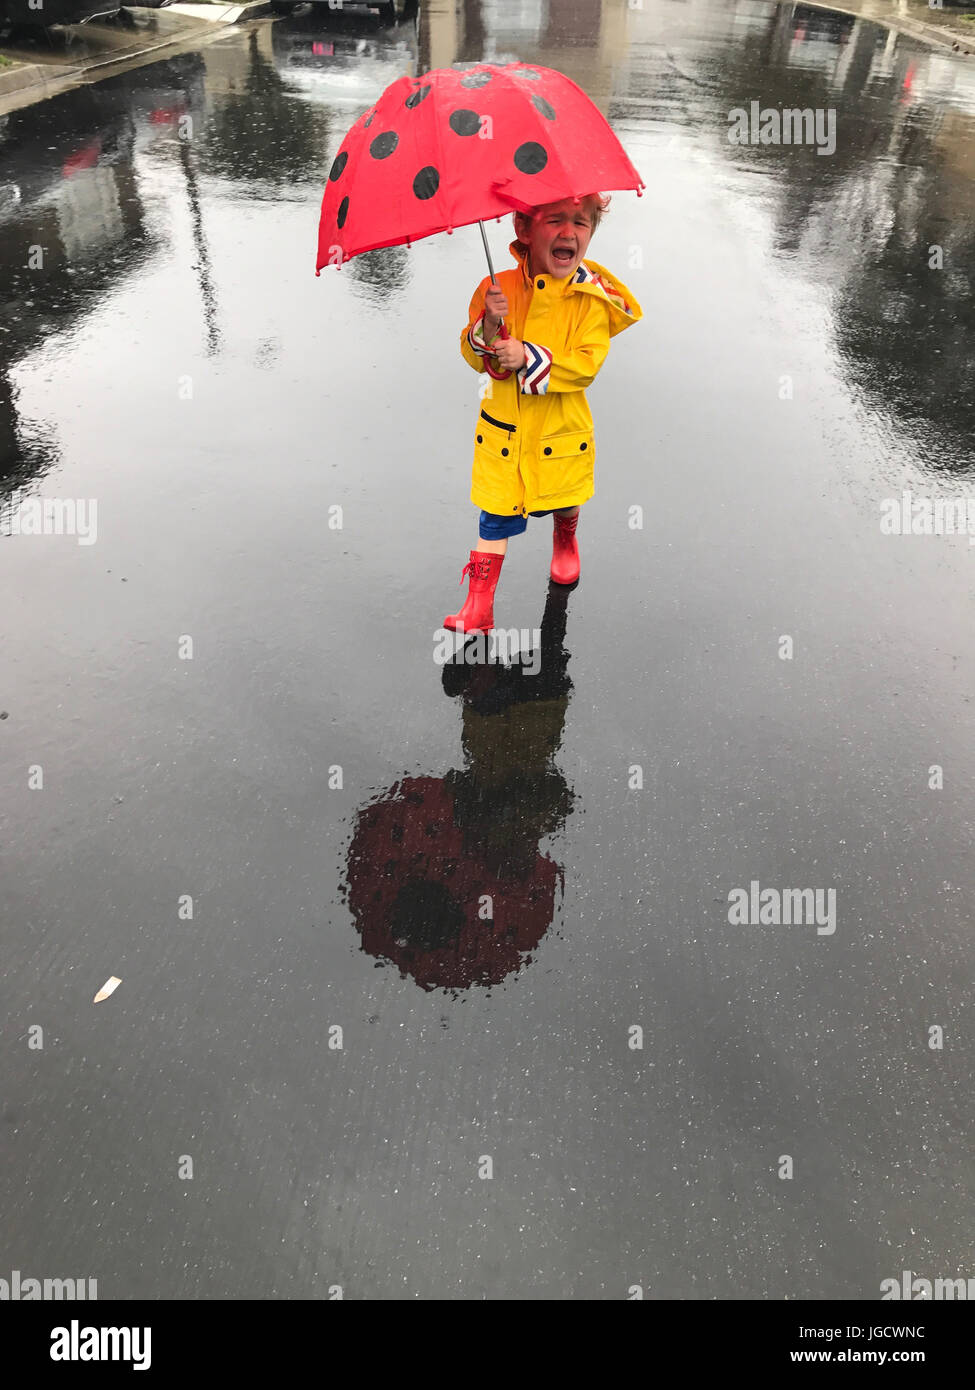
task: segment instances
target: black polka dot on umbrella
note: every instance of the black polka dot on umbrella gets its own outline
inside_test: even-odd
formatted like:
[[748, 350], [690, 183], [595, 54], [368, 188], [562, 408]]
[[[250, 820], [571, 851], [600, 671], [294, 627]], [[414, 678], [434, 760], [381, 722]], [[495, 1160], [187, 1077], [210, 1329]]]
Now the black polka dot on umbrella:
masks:
[[341, 176], [346, 166], [348, 158], [348, 151], [341, 151], [336, 157], [332, 165], [329, 175], [329, 180], [334, 182]]
[[427, 84], [416, 89], [405, 99], [405, 107], [412, 109], [418, 106], [425, 98], [431, 90], [431, 85]]
[[370, 155], [377, 160], [386, 158], [394, 152], [398, 144], [398, 134], [393, 131], [385, 131], [375, 137], [369, 147]]
[[480, 130], [480, 116], [474, 111], [467, 109], [460, 109], [453, 112], [449, 118], [450, 128], [457, 134], [461, 136], [472, 136]]
[[525, 79], [536, 80], [540, 80], [540, 75], [537, 71], [529, 69], [522, 69], [518, 68], [513, 71], [513, 76]]
[[373, 111], [372, 110], [364, 120], [364, 128], [368, 128], [371, 124], [377, 112]]
[[526, 142], [519, 146], [514, 153], [514, 162], [519, 171], [526, 174], [536, 174], [546, 167], [548, 157], [547, 153], [542, 145], [536, 142]]
[[343, 228], [346, 220], [349, 206], [349, 197], [345, 196], [339, 205], [336, 222], [339, 229]]
[[478, 71], [467, 73], [461, 80], [460, 85], [466, 88], [479, 88], [485, 86], [491, 79], [492, 74], [490, 72]]
[[545, 98], [538, 95], [533, 95], [532, 102], [538, 111], [549, 120], [554, 120], [556, 116], [555, 110]]
[[418, 199], [425, 200], [434, 196], [438, 192], [440, 175], [437, 169], [433, 166], [425, 166], [416, 175], [413, 181], [413, 192]]

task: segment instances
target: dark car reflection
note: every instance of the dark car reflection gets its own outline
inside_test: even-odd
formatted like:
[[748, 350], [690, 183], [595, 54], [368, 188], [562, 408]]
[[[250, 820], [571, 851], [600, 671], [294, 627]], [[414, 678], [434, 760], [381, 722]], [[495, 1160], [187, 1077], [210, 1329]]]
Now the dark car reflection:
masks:
[[12, 378], [20, 362], [53, 336], [66, 331], [78, 320], [100, 307], [109, 288], [136, 271], [157, 248], [149, 233], [134, 162], [137, 146], [159, 138], [165, 128], [186, 111], [203, 112], [202, 61], [198, 54], [187, 54], [142, 70], [136, 70], [7, 115], [0, 128], [0, 349], [0, 499], [46, 472], [58, 457], [57, 444], [43, 422], [32, 422], [29, 431], [20, 421]]
[[535, 651], [513, 664], [468, 664], [463, 658], [442, 668], [446, 696], [461, 699], [464, 765], [442, 777], [406, 777], [359, 811], [347, 858], [345, 895], [365, 952], [392, 963], [424, 989], [458, 990], [496, 985], [528, 963], [553, 920], [563, 887], [563, 867], [540, 850], [540, 841], [562, 829], [576, 798], [556, 765], [571, 689], [565, 640], [569, 589], [551, 584]]

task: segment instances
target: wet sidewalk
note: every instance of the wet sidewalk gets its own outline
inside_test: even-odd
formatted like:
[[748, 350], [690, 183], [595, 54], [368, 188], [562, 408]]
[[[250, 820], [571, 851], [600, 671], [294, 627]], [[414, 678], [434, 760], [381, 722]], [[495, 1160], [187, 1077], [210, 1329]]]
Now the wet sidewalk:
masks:
[[154, 62], [158, 57], [209, 42], [238, 22], [270, 14], [270, 5], [259, 0], [247, 5], [176, 5], [157, 10], [122, 8], [117, 15], [81, 25], [59, 26], [30, 35], [10, 36], [0, 44], [0, 53], [11, 66], [0, 66], [0, 114], [55, 95], [84, 80], [97, 80], [127, 63]]
[[[0, 1116], [0, 1276], [97, 1278], [99, 1298], [470, 1300], [867, 1300], [907, 1269], [930, 1279], [971, 1271], [972, 995], [975, 549], [966, 535], [904, 530], [901, 501], [975, 495], [975, 61], [847, 15], [751, 0], [525, 3], [442, 0], [417, 24], [317, 7], [91, 83], [0, 121], [0, 517], [28, 518], [41, 498], [86, 529], [0, 534], [4, 664], [0, 670], [0, 953], [6, 1030]], [[583, 581], [569, 594], [550, 591], [551, 523], [536, 521], [509, 547], [494, 614], [537, 662], [440, 664], [438, 630], [477, 532], [469, 491], [480, 385], [458, 348], [485, 257], [475, 225], [313, 274], [322, 191], [346, 131], [404, 71], [517, 57], [577, 79], [608, 118], [647, 185], [645, 197], [616, 193], [589, 253], [634, 291], [646, 319], [617, 340], [590, 393], [597, 438], [596, 491], [580, 521]], [[836, 150], [730, 142], [730, 116], [753, 101], [836, 111]], [[497, 267], [511, 265], [509, 220], [486, 228]]]

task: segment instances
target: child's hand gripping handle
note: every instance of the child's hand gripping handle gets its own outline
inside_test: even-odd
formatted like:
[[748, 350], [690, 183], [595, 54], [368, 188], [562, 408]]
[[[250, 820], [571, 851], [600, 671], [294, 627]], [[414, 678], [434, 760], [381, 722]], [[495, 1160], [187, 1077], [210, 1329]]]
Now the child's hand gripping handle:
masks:
[[[489, 317], [498, 321], [498, 334], [503, 342], [511, 336], [502, 320], [509, 311], [509, 306], [506, 297], [495, 281], [487, 291], [485, 297], [485, 328], [486, 336], [491, 337], [487, 332]], [[497, 370], [490, 364], [498, 359], [485, 358], [485, 367], [490, 376], [497, 380], [503, 380], [511, 376], [511, 370]]]
[[[510, 370], [496, 370], [492, 365], [492, 361], [496, 361], [498, 358], [485, 358], [485, 368], [491, 377], [497, 380], [503, 380], [507, 378], [512, 374]], [[499, 335], [502, 341], [506, 340], [511, 336], [503, 322], [499, 326]]]

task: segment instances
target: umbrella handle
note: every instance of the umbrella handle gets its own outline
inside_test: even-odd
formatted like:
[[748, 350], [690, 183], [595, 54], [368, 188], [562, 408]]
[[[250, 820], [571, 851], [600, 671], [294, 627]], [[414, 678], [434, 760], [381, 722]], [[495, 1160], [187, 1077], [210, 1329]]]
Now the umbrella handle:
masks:
[[[497, 282], [483, 221], [479, 220], [479, 226], [492, 284], [496, 286]], [[485, 369], [494, 380], [505, 380], [512, 374], [510, 370], [497, 371], [492, 368], [489, 358], [485, 357]], [[507, 340], [510, 336], [502, 320], [499, 327], [499, 332], [502, 340]]]
[[[505, 380], [512, 374], [511, 370], [505, 370], [497, 371], [491, 367], [491, 359], [485, 357], [485, 369], [492, 378], [496, 380]], [[503, 321], [502, 321], [499, 327], [499, 332], [500, 336], [503, 341], [508, 339], [510, 335]]]

